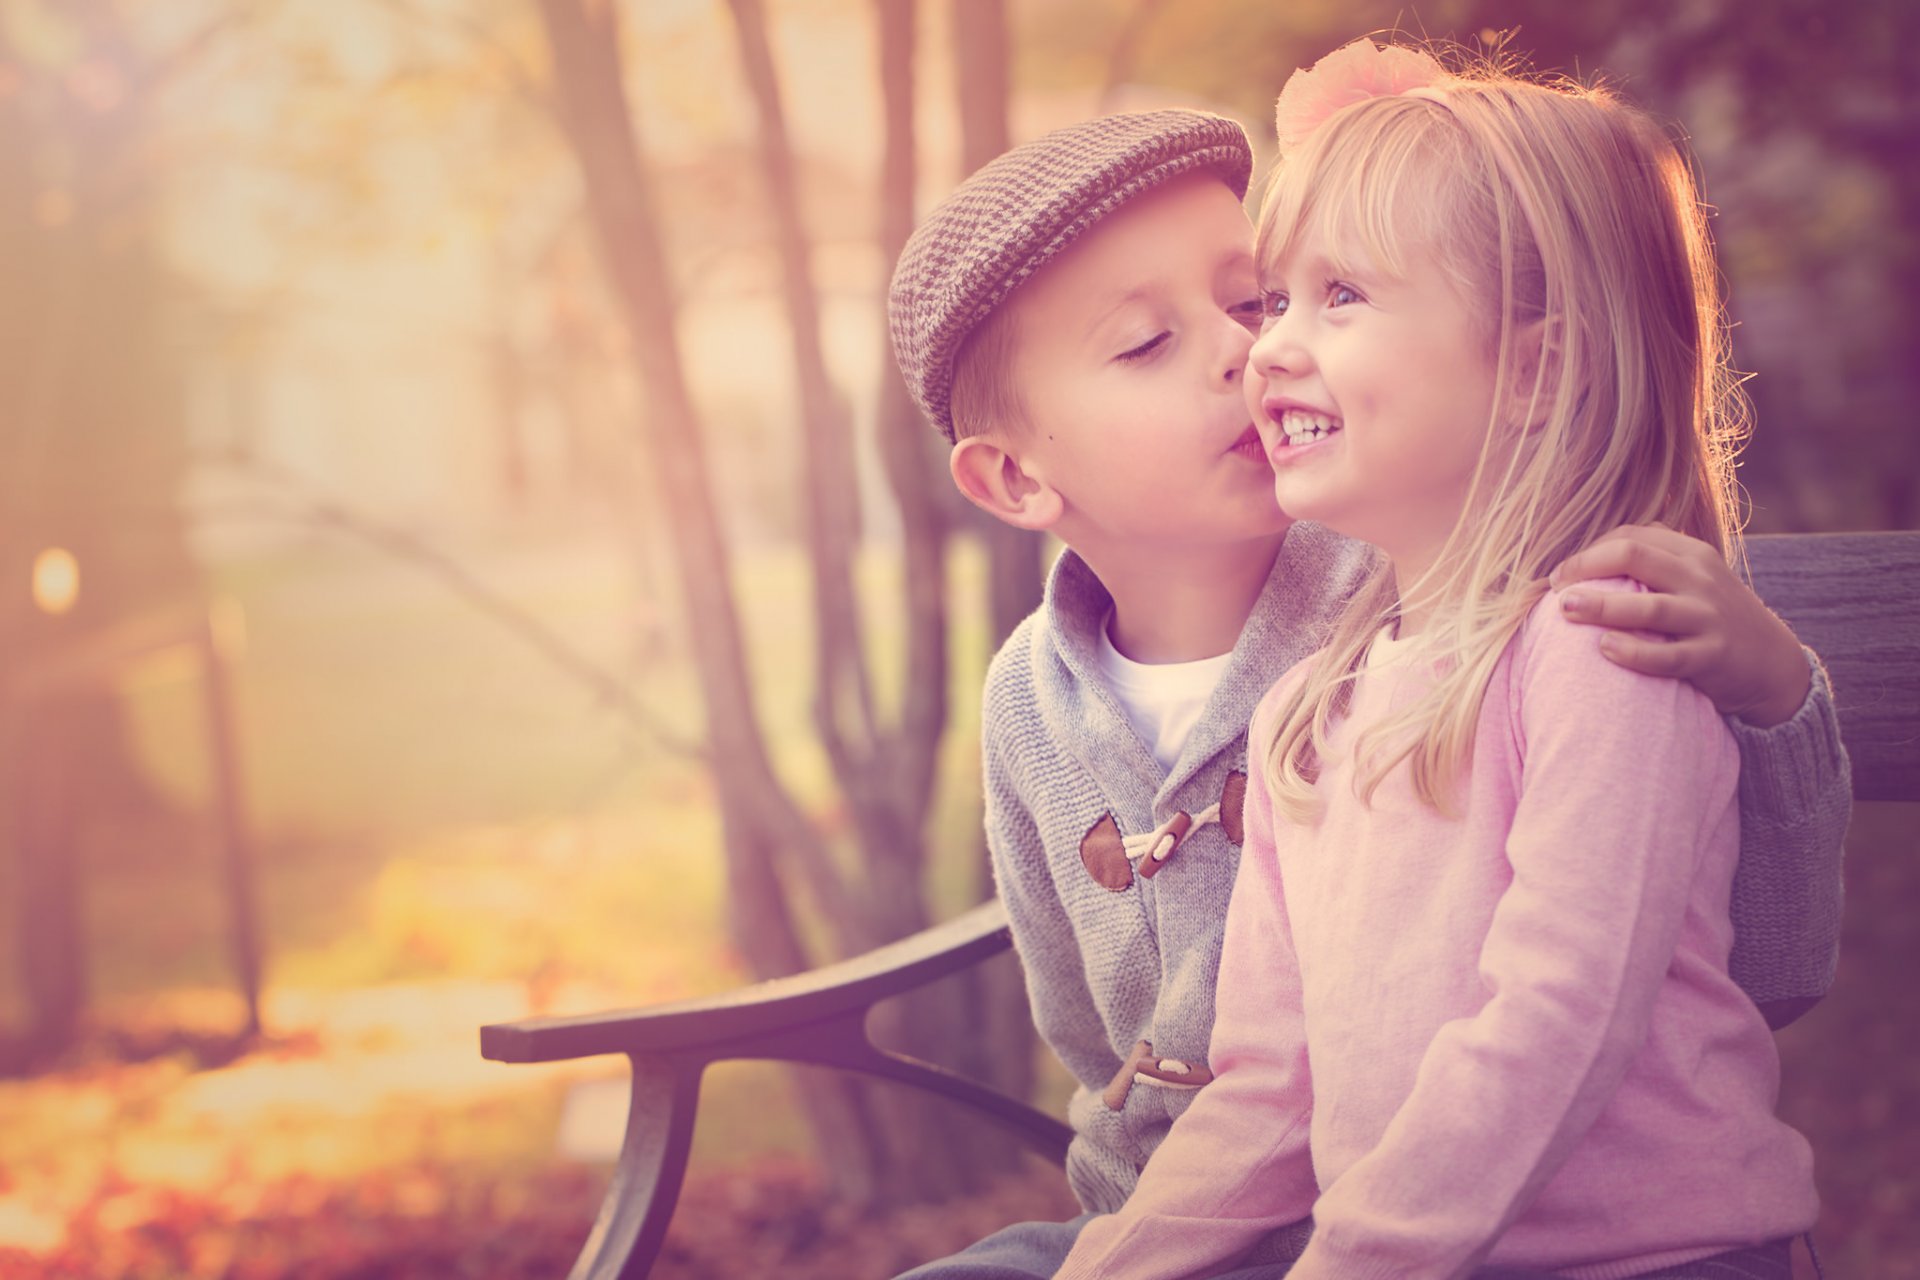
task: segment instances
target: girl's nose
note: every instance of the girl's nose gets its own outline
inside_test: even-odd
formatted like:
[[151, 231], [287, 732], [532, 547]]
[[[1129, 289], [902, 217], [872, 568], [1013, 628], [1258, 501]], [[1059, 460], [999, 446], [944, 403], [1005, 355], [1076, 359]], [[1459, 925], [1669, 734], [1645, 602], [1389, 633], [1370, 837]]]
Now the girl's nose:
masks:
[[1247, 361], [1249, 372], [1264, 376], [1301, 373], [1310, 363], [1310, 356], [1298, 337], [1297, 326], [1288, 324], [1285, 316], [1268, 320], [1251, 345]]

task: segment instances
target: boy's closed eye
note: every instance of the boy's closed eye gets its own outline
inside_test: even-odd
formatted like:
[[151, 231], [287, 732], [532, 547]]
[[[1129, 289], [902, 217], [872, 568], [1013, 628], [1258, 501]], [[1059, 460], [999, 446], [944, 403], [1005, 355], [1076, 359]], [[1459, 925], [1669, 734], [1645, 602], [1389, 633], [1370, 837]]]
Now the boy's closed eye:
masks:
[[1146, 341], [1119, 353], [1114, 359], [1119, 362], [1132, 363], [1147, 359], [1160, 349], [1171, 336], [1170, 332], [1162, 330]]
[[[1250, 330], [1257, 332], [1261, 325], [1263, 312], [1263, 302], [1257, 297], [1232, 304], [1226, 309], [1229, 315]], [[1167, 331], [1161, 331], [1146, 341], [1119, 353], [1115, 358], [1119, 362], [1131, 363], [1143, 360], [1156, 353], [1173, 336]]]

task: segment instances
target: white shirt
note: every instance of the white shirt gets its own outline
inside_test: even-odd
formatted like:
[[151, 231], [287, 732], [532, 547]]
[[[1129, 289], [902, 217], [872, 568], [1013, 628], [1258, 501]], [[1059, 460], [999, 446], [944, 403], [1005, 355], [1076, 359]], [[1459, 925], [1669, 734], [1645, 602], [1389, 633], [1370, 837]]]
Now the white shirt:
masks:
[[1127, 718], [1164, 770], [1171, 770], [1231, 660], [1231, 653], [1193, 661], [1157, 664], [1138, 663], [1126, 657], [1114, 648], [1105, 625], [1100, 630], [1099, 649], [1100, 673]]

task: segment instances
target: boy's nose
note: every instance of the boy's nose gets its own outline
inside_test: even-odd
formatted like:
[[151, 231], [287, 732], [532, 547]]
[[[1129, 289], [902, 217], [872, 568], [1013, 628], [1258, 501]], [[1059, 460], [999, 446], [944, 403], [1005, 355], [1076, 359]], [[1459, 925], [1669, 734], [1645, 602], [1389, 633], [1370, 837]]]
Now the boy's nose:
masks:
[[1238, 384], [1246, 370], [1254, 340], [1254, 336], [1243, 323], [1236, 319], [1231, 319], [1226, 328], [1226, 346], [1221, 358], [1224, 365], [1226, 383]]

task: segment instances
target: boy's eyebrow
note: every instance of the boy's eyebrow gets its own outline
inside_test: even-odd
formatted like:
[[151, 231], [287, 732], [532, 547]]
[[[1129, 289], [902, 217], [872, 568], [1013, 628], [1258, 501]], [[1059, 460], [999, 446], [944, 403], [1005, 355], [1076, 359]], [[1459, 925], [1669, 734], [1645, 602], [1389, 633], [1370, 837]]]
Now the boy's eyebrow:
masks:
[[1257, 260], [1251, 248], [1244, 248], [1232, 251], [1222, 256], [1217, 265], [1217, 271], [1223, 272], [1244, 266], [1257, 269]]
[[[1152, 284], [1139, 284], [1125, 291], [1099, 307], [1092, 315], [1086, 328], [1086, 335], [1090, 340], [1113, 315], [1130, 304], [1148, 300], [1156, 290]], [[1257, 264], [1253, 252], [1250, 248], [1234, 250], [1222, 256], [1215, 265], [1215, 277], [1243, 266], [1257, 271]]]
[[1131, 304], [1147, 300], [1153, 291], [1149, 285], [1136, 285], [1098, 307], [1093, 313], [1085, 329], [1085, 337], [1089, 340], [1094, 339], [1100, 330], [1115, 314]]

